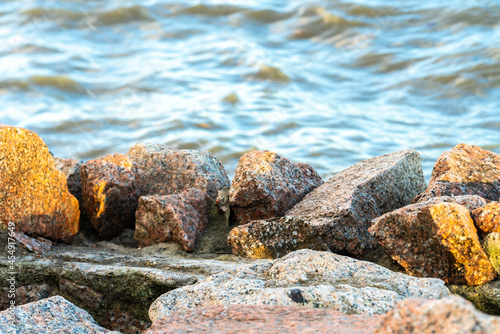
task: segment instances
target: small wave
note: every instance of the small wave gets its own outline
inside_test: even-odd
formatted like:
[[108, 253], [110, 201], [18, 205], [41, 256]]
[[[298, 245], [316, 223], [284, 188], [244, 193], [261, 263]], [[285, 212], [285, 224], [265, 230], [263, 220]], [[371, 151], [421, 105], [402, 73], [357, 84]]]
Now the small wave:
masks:
[[252, 20], [264, 23], [272, 23], [290, 18], [293, 14], [289, 13], [283, 13], [272, 10], [266, 9], [264, 10], [249, 11], [245, 13], [246, 17]]
[[172, 16], [185, 15], [195, 15], [211, 17], [226, 16], [233, 14], [240, 11], [244, 10], [244, 8], [235, 6], [225, 5], [214, 5], [212, 6], [203, 4], [199, 4], [194, 6], [183, 8], [179, 10], [172, 13]]
[[136, 6], [118, 8], [104, 12], [98, 14], [96, 22], [91, 22], [95, 25], [113, 25], [123, 23], [127, 23], [133, 21], [137, 21], [152, 20], [152, 19], [147, 8], [143, 7], [144, 6], [134, 5]]
[[26, 10], [21, 13], [24, 17], [24, 21], [20, 21], [25, 25], [30, 24], [35, 24], [44, 21], [76, 21], [81, 19], [87, 15], [86, 13], [71, 11], [63, 9], [55, 8], [45, 8], [41, 7], [39, 8], [34, 8]]
[[75, 81], [68, 76], [64, 75], [58, 76], [48, 76], [37, 75], [30, 77], [29, 81], [33, 84], [40, 86], [57, 88], [58, 89], [71, 92], [82, 92], [83, 90], [81, 86]]

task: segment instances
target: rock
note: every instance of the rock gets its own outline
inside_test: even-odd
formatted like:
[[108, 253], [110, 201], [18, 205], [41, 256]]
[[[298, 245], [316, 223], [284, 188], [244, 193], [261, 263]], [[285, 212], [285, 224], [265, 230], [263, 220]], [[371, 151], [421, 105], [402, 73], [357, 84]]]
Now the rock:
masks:
[[230, 203], [238, 224], [246, 224], [253, 220], [266, 219], [276, 217], [280, 217], [313, 190], [323, 183], [322, 179], [310, 165], [299, 163], [293, 163], [277, 154], [269, 151], [255, 151], [244, 154], [239, 160], [230, 190]]
[[500, 202], [491, 202], [481, 208], [476, 209], [472, 212], [472, 216], [476, 226], [480, 233], [483, 238], [490, 233], [495, 232], [500, 232]]
[[382, 317], [381, 322], [375, 332], [376, 334], [405, 333], [411, 334], [430, 333], [442, 333], [465, 334], [473, 333], [480, 334], [500, 334], [500, 318], [486, 315], [476, 311], [471, 303], [458, 296], [449, 296], [443, 299], [435, 300], [409, 299], [399, 302], [397, 306]]
[[459, 144], [450, 151], [442, 153], [434, 166], [429, 185], [427, 189], [413, 200], [414, 203], [426, 201], [428, 198], [441, 196], [478, 195], [489, 200], [498, 201], [500, 197], [500, 155], [473, 145]]
[[136, 228], [134, 236], [142, 246], [150, 245], [161, 242], [174, 241], [180, 245], [187, 251], [193, 251], [195, 247], [195, 243], [205, 230], [207, 226], [207, 217], [211, 205], [211, 201], [206, 192], [195, 188], [190, 188], [179, 194], [173, 195], [164, 195], [142, 196], [139, 201], [139, 205], [136, 214]]
[[399, 273], [395, 273], [378, 265], [327, 252], [321, 252], [310, 250], [299, 250], [277, 260], [264, 261], [214, 275], [199, 283], [168, 292], [152, 303], [149, 312], [150, 320], [155, 321], [183, 308], [200, 308], [217, 305], [237, 304], [246, 305], [276, 305], [331, 309], [348, 314], [383, 314], [393, 307], [399, 300], [412, 297], [429, 298], [438, 298], [448, 295], [448, 291], [441, 280], [416, 278]]
[[[18, 306], [33, 302], [47, 298], [49, 295], [51, 290], [49, 285], [45, 284], [40, 285], [22, 286], [17, 286], [15, 290], [15, 300], [16, 306]], [[0, 311], [7, 310], [10, 306], [10, 301], [9, 294], [10, 287], [3, 287], [0, 296]]]
[[188, 333], [288, 333], [292, 334], [299, 333], [328, 333], [343, 334], [372, 334], [379, 322], [380, 316], [353, 315], [346, 315], [336, 311], [284, 306], [254, 305], [222, 305], [196, 309], [186, 309], [174, 312], [170, 315], [156, 320], [151, 327], [145, 334]]
[[0, 223], [7, 227], [11, 221], [15, 226], [15, 230], [22, 232], [34, 237], [38, 236], [69, 243], [79, 230], [79, 205], [77, 199], [69, 193], [65, 176], [55, 168], [54, 160], [47, 147], [40, 137], [33, 132], [20, 128], [0, 124], [0, 181], [2, 185], [0, 189]]
[[164, 145], [150, 144], [135, 144], [127, 153], [137, 169], [136, 176], [140, 190], [141, 196], [152, 195], [170, 195], [177, 194], [190, 188], [196, 188], [206, 192], [211, 199], [212, 203], [208, 218], [208, 230], [206, 235], [201, 238], [198, 249], [202, 252], [216, 252], [227, 248], [226, 237], [228, 232], [229, 208], [229, 180], [222, 164], [209, 151], [183, 150], [174, 149]]
[[449, 290], [453, 293], [461, 296], [471, 301], [475, 306], [475, 307], [483, 312], [494, 315], [500, 315], [500, 280], [496, 280], [490, 282], [483, 285], [476, 286], [458, 285], [448, 285]]
[[69, 192], [82, 204], [82, 195], [81, 170], [82, 162], [74, 159], [66, 159], [54, 157], [55, 165], [57, 169], [65, 175]]
[[110, 331], [98, 325], [87, 312], [77, 307], [60, 296], [56, 296], [17, 307], [12, 311], [8, 310], [0, 312], [0, 332], [5, 333], [27, 334], [38, 333], [56, 333], [60, 334], [87, 333], [93, 333], [97, 334], [104, 333], [119, 333]]
[[486, 236], [482, 243], [483, 248], [488, 257], [489, 260], [492, 265], [497, 273], [500, 274], [500, 232], [492, 232]]
[[371, 220], [385, 213], [409, 204], [412, 198], [426, 188], [419, 155], [415, 150], [407, 150], [373, 158], [356, 164], [336, 175], [307, 195], [281, 218], [257, 221], [234, 228], [227, 239], [235, 255], [253, 258], [261, 258], [278, 257], [298, 249], [309, 248], [323, 250], [327, 248], [334, 252], [359, 257], [376, 248], [377, 242], [367, 231], [371, 224]]
[[52, 246], [53, 245], [51, 241], [40, 237], [36, 239], [27, 236], [21, 232], [14, 232], [14, 239], [17, 241], [18, 245], [32, 252], [39, 254], [49, 252]]
[[91, 227], [97, 231], [100, 238], [107, 240], [114, 238], [128, 227], [133, 227], [135, 223], [135, 211], [138, 205], [139, 191], [136, 182], [133, 165], [131, 161], [127, 156], [118, 153], [85, 162], [82, 167], [81, 172], [83, 203], [83, 209], [90, 221]]
[[491, 281], [495, 278], [496, 274], [479, 242], [476, 229], [470, 215], [469, 209], [456, 203], [439, 203], [434, 205], [432, 201], [414, 204], [386, 214], [374, 220], [374, 224], [369, 230], [377, 239], [391, 257], [404, 267], [410, 275], [421, 277], [434, 277], [443, 279], [447, 283], [457, 284], [478, 285]]

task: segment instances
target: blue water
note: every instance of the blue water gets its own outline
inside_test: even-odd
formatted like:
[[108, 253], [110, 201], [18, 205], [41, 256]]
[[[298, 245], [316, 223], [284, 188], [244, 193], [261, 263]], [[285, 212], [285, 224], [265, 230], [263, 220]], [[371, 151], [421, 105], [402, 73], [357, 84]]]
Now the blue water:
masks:
[[412, 147], [420, 151], [427, 179], [439, 154], [461, 142], [472, 144], [500, 153], [500, 11], [499, 1], [361, 1], [274, 1], [169, 1], [163, 0], [25, 1], [0, 1], [0, 122], [27, 128], [38, 133], [56, 156], [85, 160], [116, 152], [124, 152], [136, 142], [157, 142], [175, 147], [210, 150], [224, 163], [229, 174], [233, 174], [239, 157], [245, 152], [256, 149], [268, 149], [291, 159], [312, 164], [325, 179], [362, 159]]

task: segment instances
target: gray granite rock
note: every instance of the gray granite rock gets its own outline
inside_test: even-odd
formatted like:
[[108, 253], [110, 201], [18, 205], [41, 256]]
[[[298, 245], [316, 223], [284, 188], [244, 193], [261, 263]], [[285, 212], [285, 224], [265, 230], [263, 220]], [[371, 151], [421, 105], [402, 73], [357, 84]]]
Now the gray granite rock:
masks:
[[20, 306], [13, 309], [0, 312], [0, 333], [32, 334], [37, 333], [80, 334], [87, 334], [114, 333], [119, 334], [119, 332], [112, 332], [98, 325], [86, 311], [79, 308], [74, 305], [60, 296], [53, 297]]
[[382, 314], [388, 311], [399, 301], [406, 298], [440, 298], [450, 293], [440, 279], [417, 278], [394, 272], [372, 263], [358, 260], [328, 252], [321, 252], [310, 250], [299, 250], [277, 260], [265, 261], [214, 275], [199, 283], [171, 291], [163, 295], [152, 304], [149, 311], [150, 320], [154, 321], [158, 318], [169, 314], [182, 308], [191, 308], [231, 304], [260, 305], [293, 305], [337, 310], [347, 314]]
[[356, 164], [334, 176], [310, 193], [281, 218], [257, 221], [234, 228], [229, 235], [228, 239], [234, 254], [252, 258], [270, 258], [282, 256], [297, 249], [308, 248], [322, 250], [326, 247], [334, 252], [359, 257], [376, 248], [377, 244], [376, 239], [367, 232], [371, 224], [371, 220], [391, 211], [409, 204], [415, 196], [425, 190], [426, 186], [418, 153], [413, 150], [406, 150], [369, 159]]

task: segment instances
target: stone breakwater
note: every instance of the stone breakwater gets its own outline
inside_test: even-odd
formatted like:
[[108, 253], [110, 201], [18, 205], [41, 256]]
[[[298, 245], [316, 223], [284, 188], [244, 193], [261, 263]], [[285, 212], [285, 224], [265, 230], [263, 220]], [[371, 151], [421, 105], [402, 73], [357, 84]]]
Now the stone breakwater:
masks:
[[[0, 277], [14, 277], [16, 289], [13, 308], [9, 282], [1, 282], [0, 311], [0, 333], [15, 328], [18, 333], [66, 332], [179, 333], [189, 331], [232, 333], [240, 331], [309, 332], [368, 333], [420, 333], [428, 331], [458, 333], [500, 333], [500, 319], [480, 312], [500, 316], [500, 255], [500, 156], [476, 146], [461, 144], [438, 157], [428, 186], [424, 180], [419, 154], [413, 150], [400, 151], [359, 162], [325, 181], [308, 164], [293, 162], [271, 151], [253, 151], [242, 156], [231, 184], [222, 164], [210, 152], [177, 149], [157, 144], [136, 144], [125, 154], [118, 153], [84, 162], [53, 157], [40, 137], [31, 131], [5, 125], [0, 126], [0, 237], [2, 249], [14, 249], [16, 261], [11, 261], [7, 252], [0, 254]], [[461, 294], [473, 304], [449, 293]]]

